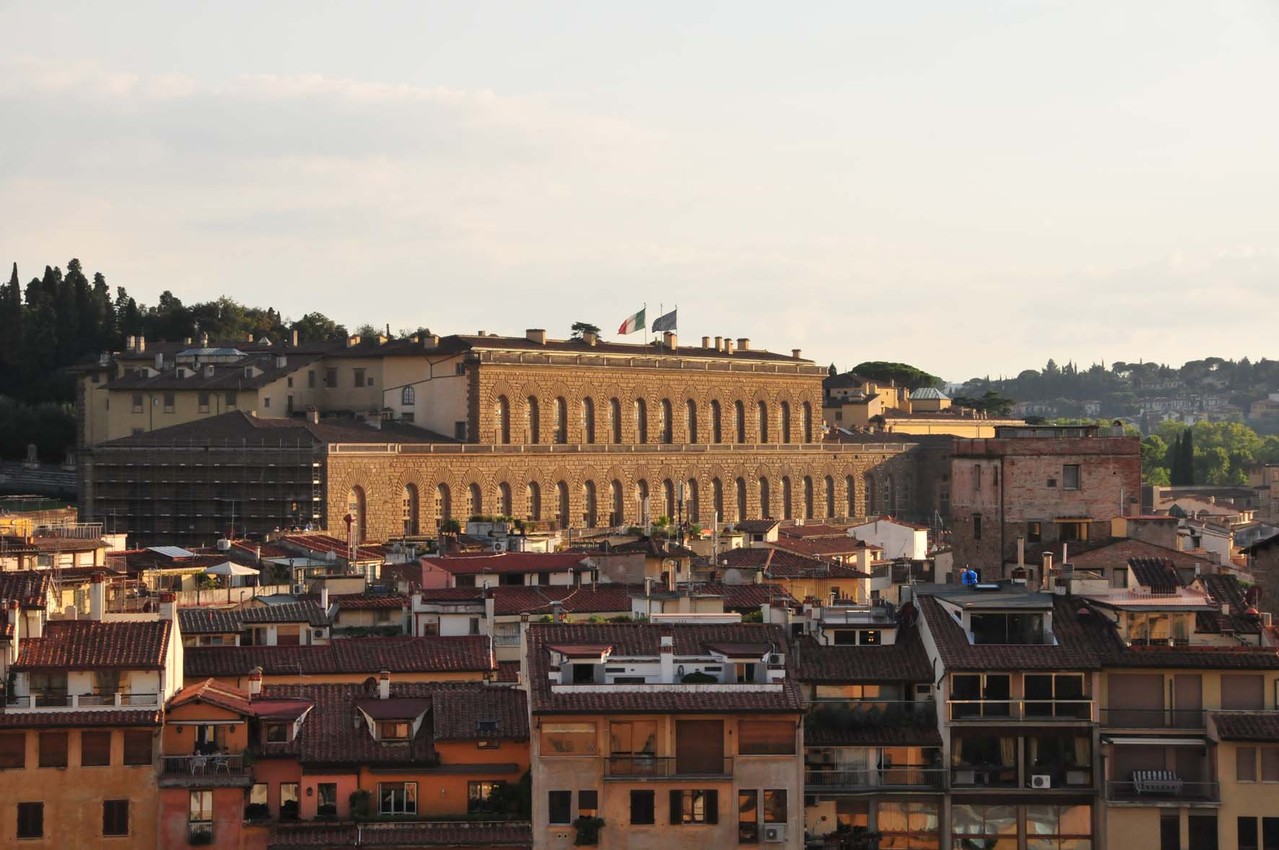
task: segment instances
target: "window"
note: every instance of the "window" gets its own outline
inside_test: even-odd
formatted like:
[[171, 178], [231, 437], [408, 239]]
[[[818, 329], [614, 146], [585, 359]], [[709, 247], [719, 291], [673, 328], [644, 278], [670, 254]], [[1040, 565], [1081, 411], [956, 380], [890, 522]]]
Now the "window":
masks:
[[417, 814], [417, 782], [394, 782], [392, 783], [378, 783], [379, 814]]
[[596, 737], [596, 725], [592, 722], [571, 722], [567, 723], [543, 723], [541, 733], [541, 756], [594, 754], [597, 748]]
[[979, 465], [974, 467], [974, 489], [978, 491], [982, 490], [982, 467]]
[[952, 676], [951, 701], [951, 711], [953, 719], [983, 717], [1006, 717], [1010, 715], [1011, 708], [1010, 693], [1010, 676], [1006, 674], [956, 674]]
[[307, 377], [307, 382], [308, 388], [314, 389], [316, 385], [316, 378], [314, 370], [308, 370]]
[[1034, 543], [1041, 542], [1042, 538], [1042, 524], [1039, 522], [1028, 522], [1027, 527], [1027, 542]]
[[140, 393], [133, 393], [131, 399], [133, 413], [143, 413], [143, 395]]
[[271, 397], [263, 397], [263, 407], [269, 409], [271, 405]]
[[103, 801], [103, 821], [102, 832], [103, 836], [127, 836], [129, 832], [129, 801], [125, 799]]
[[411, 724], [406, 721], [381, 721], [378, 725], [378, 739], [383, 742], [407, 742], [410, 737]]
[[163, 413], [173, 413], [175, 406], [175, 393], [171, 392], [165, 392], [163, 395]]
[[787, 791], [784, 789], [764, 790], [764, 823], [786, 823], [788, 819], [788, 806]]
[[591, 789], [578, 791], [578, 817], [596, 817], [598, 813], [598, 791]]
[[6, 732], [0, 734], [0, 769], [21, 768], [26, 768], [26, 732]]
[[286, 384], [287, 388], [294, 388], [294, 379], [291, 375], [286, 378]]
[[651, 790], [630, 790], [630, 823], [634, 825], [651, 825], [655, 823], [655, 792]]
[[1192, 814], [1188, 814], [1188, 845], [1196, 850], [1218, 850], [1218, 819], [1216, 814]]
[[363, 368], [353, 368], [354, 380], [354, 386], [358, 387], [362, 387], [366, 385], [366, 370]]
[[1259, 850], [1257, 821], [1256, 817], [1237, 817], [1237, 850]]
[[552, 824], [569, 824], [572, 820], [572, 792], [568, 790], [553, 790], [548, 792], [548, 822]]
[[741, 720], [739, 724], [739, 732], [738, 749], [741, 754], [765, 754], [792, 755], [796, 752], [795, 745], [795, 724], [790, 721], [752, 720]]
[[[1010, 842], [1000, 842], [1000, 836], [1016, 836], [1018, 831], [1017, 808], [1011, 805], [955, 804], [952, 807], [952, 829], [956, 846], [999, 847]], [[1015, 838], [1008, 846], [1016, 846]]]
[[1076, 490], [1080, 489], [1080, 465], [1076, 464], [1067, 464], [1063, 466], [1062, 479], [1062, 485], [1063, 489], [1072, 490]]
[[465, 441], [467, 437], [467, 423], [464, 421], [456, 421], [454, 424], [454, 439], [461, 441]]
[[324, 375], [324, 387], [329, 388], [335, 388], [337, 385], [337, 369], [334, 367], [325, 368]]
[[713, 789], [670, 790], [670, 823], [675, 824], [718, 824], [718, 792]]
[[1239, 747], [1236, 751], [1236, 781], [1243, 782], [1255, 782], [1257, 778], [1256, 753], [1256, 747]]
[[280, 783], [279, 789], [280, 803], [279, 815], [281, 819], [294, 820], [299, 817], [299, 784], [295, 782], [289, 783]]
[[415, 388], [411, 386], [406, 386], [401, 389], [401, 406], [415, 406]]
[[190, 791], [189, 799], [188, 836], [194, 840], [205, 839], [202, 843], [211, 843], [213, 832], [213, 792], [209, 790]]
[[38, 838], [43, 837], [43, 802], [19, 802], [17, 808], [17, 838]]
[[1261, 778], [1263, 782], [1279, 782], [1279, 747], [1265, 747], [1261, 749]]
[[286, 743], [289, 739], [289, 724], [285, 723], [267, 723], [265, 727], [265, 737], [267, 743]]
[[497, 809], [491, 799], [492, 795], [500, 790], [504, 785], [503, 781], [486, 780], [468, 781], [468, 813], [488, 813], [493, 812]]
[[245, 820], [263, 820], [269, 818], [269, 807], [268, 803], [269, 785], [265, 783], [255, 783], [251, 788], [248, 802], [244, 814]]
[[1261, 850], [1279, 850], [1279, 817], [1262, 817], [1262, 845]]
[[1025, 714], [1028, 718], [1033, 716], [1090, 719], [1091, 707], [1086, 700], [1083, 674], [1062, 673], [1058, 674], [1026, 674], [1024, 682]]
[[738, 793], [738, 844], [754, 844], [759, 842], [759, 825], [758, 792], [753, 790], [745, 790]]
[[50, 731], [39, 733], [39, 767], [66, 767], [68, 762], [68, 733], [64, 731]]
[[1092, 811], [1089, 805], [1028, 805], [1025, 811], [1028, 850], [1058, 850], [1062, 848], [1090, 847]]
[[973, 541], [979, 541], [982, 539], [982, 520], [983, 518], [981, 513], [974, 513], [972, 518], [973, 526]]
[[203, 413], [209, 412], [210, 406], [210, 393], [203, 391], [198, 393], [198, 412]]
[[238, 396], [236, 391], [227, 391], [225, 394], [225, 405], [228, 410], [233, 409], [237, 407], [237, 400]]
[[85, 730], [80, 733], [81, 747], [81, 766], [106, 766], [110, 764], [111, 739], [112, 735], [110, 731], [93, 731]]
[[317, 817], [337, 817], [337, 783], [317, 783], [316, 789], [317, 801]]

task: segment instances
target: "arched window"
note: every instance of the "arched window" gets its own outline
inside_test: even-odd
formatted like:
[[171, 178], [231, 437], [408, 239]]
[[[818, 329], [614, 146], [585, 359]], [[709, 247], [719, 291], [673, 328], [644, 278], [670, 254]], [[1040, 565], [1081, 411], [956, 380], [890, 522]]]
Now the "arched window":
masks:
[[757, 443], [767, 443], [769, 439], [769, 422], [768, 407], [766, 402], [760, 401], [757, 405], [757, 420], [758, 434]]
[[568, 486], [565, 482], [561, 481], [556, 483], [556, 519], [557, 525], [561, 528], [567, 528], [569, 524], [569, 493]]
[[803, 477], [803, 516], [805, 520], [814, 518], [814, 483], [810, 476]]
[[686, 521], [693, 523], [700, 522], [700, 504], [698, 483], [696, 479], [689, 479], [686, 485], [685, 493], [685, 497], [687, 504], [687, 512]]
[[670, 444], [673, 442], [672, 409], [671, 403], [669, 399], [662, 399], [660, 403], [660, 419], [659, 424], [660, 442], [664, 444]]
[[364, 489], [358, 485], [351, 488], [348, 494], [347, 507], [347, 513], [352, 517], [351, 530], [354, 538], [353, 542], [357, 544], [367, 539], [366, 510], [366, 501]]
[[669, 479], [665, 479], [662, 486], [663, 492], [663, 515], [674, 521], [676, 517], [676, 501], [675, 488], [673, 482]]
[[836, 495], [835, 494], [835, 483], [832, 476], [825, 476], [825, 514], [826, 518], [833, 518], [835, 514]]
[[713, 400], [710, 405], [711, 426], [711, 442], [715, 444], [719, 444], [723, 442], [722, 420], [722, 411], [720, 402], [717, 400]]
[[636, 440], [637, 443], [647, 443], [648, 428], [647, 405], [644, 399], [640, 398], [635, 400], [634, 410], [635, 414]]
[[742, 401], [739, 400], [734, 403], [734, 418], [735, 442], [739, 444], [743, 444], [747, 442], [746, 435], [746, 425], [744, 405]]
[[538, 401], [536, 397], [531, 396], [526, 399], [526, 423], [527, 439], [529, 443], [536, 444], [540, 442], [540, 410]]
[[553, 424], [554, 442], [562, 444], [567, 443], [567, 406], [564, 397], [558, 397], [554, 400], [553, 407]]
[[415, 406], [415, 388], [411, 386], [406, 386], [401, 389], [401, 406]]
[[597, 511], [596, 488], [594, 481], [586, 481], [583, 485], [583, 496], [584, 518], [585, 527], [590, 528], [595, 528], [597, 524]]
[[804, 402], [801, 408], [801, 424], [803, 439], [804, 443], [813, 443], [813, 437], [812, 410], [810, 402]]
[[736, 496], [736, 517], [738, 522], [745, 520], [747, 517], [747, 490], [745, 478], [738, 477], [735, 482]]
[[716, 518], [721, 521], [725, 520], [724, 509], [724, 499], [723, 484], [720, 478], [716, 477], [711, 480], [713, 508]]
[[452, 518], [451, 492], [448, 486], [442, 483], [437, 486], [435, 510], [435, 521], [437, 530], [444, 523]]
[[689, 443], [698, 443], [698, 422], [697, 405], [694, 400], [690, 399], [685, 402], [685, 425], [686, 441]]
[[896, 496], [894, 476], [890, 474], [885, 476], [884, 498], [884, 504], [882, 511], [891, 515], [896, 513]]
[[583, 399], [581, 407], [583, 442], [587, 444], [591, 444], [595, 443], [595, 406], [592, 398], [588, 397]]
[[495, 410], [495, 442], [501, 444], [509, 444], [511, 439], [510, 434], [510, 408], [508, 399], [505, 395], [501, 395], [496, 399]]
[[513, 516], [512, 493], [509, 483], [503, 482], [499, 484], [497, 495], [498, 499], [497, 512], [503, 516], [509, 517]]
[[855, 480], [854, 476], [848, 475], [845, 480], [846, 490], [846, 517], [851, 518], [859, 515], [856, 508], [856, 493]]
[[468, 519], [483, 515], [483, 502], [482, 489], [478, 483], [471, 483], [468, 488], [468, 498], [467, 515]]
[[542, 515], [540, 485], [536, 482], [529, 482], [526, 488], [526, 499], [527, 515], [529, 519], [536, 521], [541, 521]]
[[612, 480], [609, 485], [610, 525], [615, 526], [621, 526], [624, 522], [624, 508], [623, 489], [619, 480]]
[[783, 401], [780, 406], [781, 426], [781, 442], [788, 444], [791, 442], [791, 410], [789, 402]]
[[616, 397], [609, 400], [609, 426], [611, 430], [611, 442], [614, 444], [622, 444], [622, 418], [621, 414], [620, 403]]
[[758, 480], [758, 487], [760, 507], [760, 514], [761, 518], [768, 519], [772, 518], [770, 499], [770, 488], [768, 479], [761, 476]]
[[793, 518], [792, 497], [792, 483], [789, 476], [783, 476], [782, 481], [782, 493], [781, 497], [782, 501], [781, 510], [783, 519], [789, 520]]
[[417, 486], [410, 484], [406, 484], [403, 490], [402, 507], [403, 530], [405, 535], [417, 535], [419, 531], [419, 499]]
[[863, 481], [865, 493], [865, 508], [867, 516], [874, 516], [879, 514], [878, 496], [876, 482], [874, 476], [870, 473], [865, 473], [863, 477]]
[[650, 511], [649, 498], [649, 488], [646, 480], [640, 479], [636, 483], [637, 516], [641, 525], [651, 522], [652, 518]]

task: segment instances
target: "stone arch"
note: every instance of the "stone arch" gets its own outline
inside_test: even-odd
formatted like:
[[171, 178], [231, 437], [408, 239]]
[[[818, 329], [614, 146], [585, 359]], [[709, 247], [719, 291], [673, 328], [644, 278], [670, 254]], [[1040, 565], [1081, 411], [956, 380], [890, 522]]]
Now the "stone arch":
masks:
[[347, 493], [347, 515], [351, 517], [351, 530], [353, 537], [352, 542], [357, 544], [366, 540], [368, 531], [367, 496], [365, 488], [359, 484], [352, 484]]
[[409, 482], [402, 484], [402, 493], [401, 514], [403, 535], [412, 536], [420, 533], [419, 523], [420, 513], [420, 492], [416, 483]]

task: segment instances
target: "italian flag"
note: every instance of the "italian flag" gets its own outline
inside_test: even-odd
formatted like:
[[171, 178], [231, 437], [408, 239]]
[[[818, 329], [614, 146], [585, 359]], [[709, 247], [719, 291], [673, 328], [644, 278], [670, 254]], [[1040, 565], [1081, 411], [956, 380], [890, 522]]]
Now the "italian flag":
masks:
[[644, 330], [646, 323], [645, 313], [646, 307], [626, 319], [619, 328], [618, 333], [623, 335], [632, 333], [638, 330]]

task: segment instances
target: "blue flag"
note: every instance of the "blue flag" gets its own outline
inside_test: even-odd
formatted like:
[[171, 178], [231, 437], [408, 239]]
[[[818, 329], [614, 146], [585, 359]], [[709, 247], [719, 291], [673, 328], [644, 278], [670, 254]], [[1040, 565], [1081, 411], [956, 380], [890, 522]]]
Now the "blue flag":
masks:
[[672, 331], [676, 330], [677, 324], [677, 310], [673, 310], [657, 318], [653, 322], [651, 328], [653, 332]]

